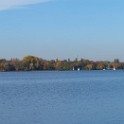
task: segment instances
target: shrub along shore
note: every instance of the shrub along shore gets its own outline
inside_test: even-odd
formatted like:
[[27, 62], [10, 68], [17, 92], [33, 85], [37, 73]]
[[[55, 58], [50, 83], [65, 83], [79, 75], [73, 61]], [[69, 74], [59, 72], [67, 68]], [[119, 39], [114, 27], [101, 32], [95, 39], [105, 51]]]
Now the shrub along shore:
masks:
[[51, 70], [58, 70], [62, 71], [67, 70], [104, 70], [108, 69], [109, 70], [114, 69], [112, 70], [119, 69], [124, 69], [124, 62], [120, 62], [119, 59], [115, 59], [113, 62], [107, 61], [93, 61], [85, 59], [82, 59], [78, 60], [77, 58], [74, 60], [66, 59], [68, 60], [58, 60], [60, 59], [52, 60], [46, 60], [33, 56], [27, 56], [22, 59], [23, 60], [15, 59], [8, 60], [4, 59], [0, 59], [0, 70], [1, 72], [10, 71], [34, 71]]

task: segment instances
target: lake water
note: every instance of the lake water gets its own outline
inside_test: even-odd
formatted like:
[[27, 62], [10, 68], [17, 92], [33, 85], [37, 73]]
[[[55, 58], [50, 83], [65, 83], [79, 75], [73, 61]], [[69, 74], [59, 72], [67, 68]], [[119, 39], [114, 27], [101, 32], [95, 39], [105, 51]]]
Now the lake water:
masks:
[[70, 71], [66, 72], [60, 71], [49, 71], [47, 72], [14, 72], [0, 73], [0, 124], [124, 124], [124, 71]]

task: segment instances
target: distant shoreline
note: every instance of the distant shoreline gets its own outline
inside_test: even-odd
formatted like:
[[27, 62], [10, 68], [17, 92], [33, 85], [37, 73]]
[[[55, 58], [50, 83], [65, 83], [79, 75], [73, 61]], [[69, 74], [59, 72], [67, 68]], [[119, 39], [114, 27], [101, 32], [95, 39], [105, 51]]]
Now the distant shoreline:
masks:
[[73, 71], [90, 70], [123, 70], [124, 68], [124, 62], [120, 62], [119, 59], [114, 59], [114, 61], [113, 62], [107, 61], [96, 61], [85, 59], [77, 59], [77, 58], [74, 60], [66, 59], [68, 60], [58, 60], [60, 59], [52, 60], [48, 60], [42, 59], [38, 57], [34, 56], [27, 56], [20, 60], [16, 58], [16, 59], [5, 60], [7, 59], [0, 59], [0, 72], [7, 72], [16, 71], [14, 72], [27, 71], [25, 72], [30, 71], [69, 71], [73, 70]]

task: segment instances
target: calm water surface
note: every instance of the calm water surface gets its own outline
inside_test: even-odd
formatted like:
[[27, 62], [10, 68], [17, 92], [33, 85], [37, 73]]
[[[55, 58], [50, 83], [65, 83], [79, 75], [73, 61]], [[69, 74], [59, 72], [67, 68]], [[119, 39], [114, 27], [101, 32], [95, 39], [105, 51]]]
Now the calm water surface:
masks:
[[124, 71], [82, 71], [56, 72], [22, 72], [16, 73], [18, 72], [6, 73], [0, 73], [0, 124], [124, 124]]

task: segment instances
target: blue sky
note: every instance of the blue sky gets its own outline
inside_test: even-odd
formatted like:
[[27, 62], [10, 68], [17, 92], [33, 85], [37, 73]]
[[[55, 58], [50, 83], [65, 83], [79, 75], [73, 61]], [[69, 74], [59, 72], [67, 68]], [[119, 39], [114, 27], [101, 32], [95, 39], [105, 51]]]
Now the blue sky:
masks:
[[15, 58], [22, 58], [26, 55], [34, 55], [42, 58], [49, 59], [57, 59], [55, 58], [65, 59], [69, 58], [73, 59], [77, 57], [79, 58], [83, 58], [97, 60], [113, 60], [114, 58], [118, 58], [122, 61], [124, 61], [124, 54], [123, 56], [124, 48], [124, 34], [123, 36], [124, 28], [124, 0], [51, 0], [53, 1], [43, 0], [7, 0], [6, 1], [1, 0], [0, 5], [0, 58], [8, 58], [6, 59]]

